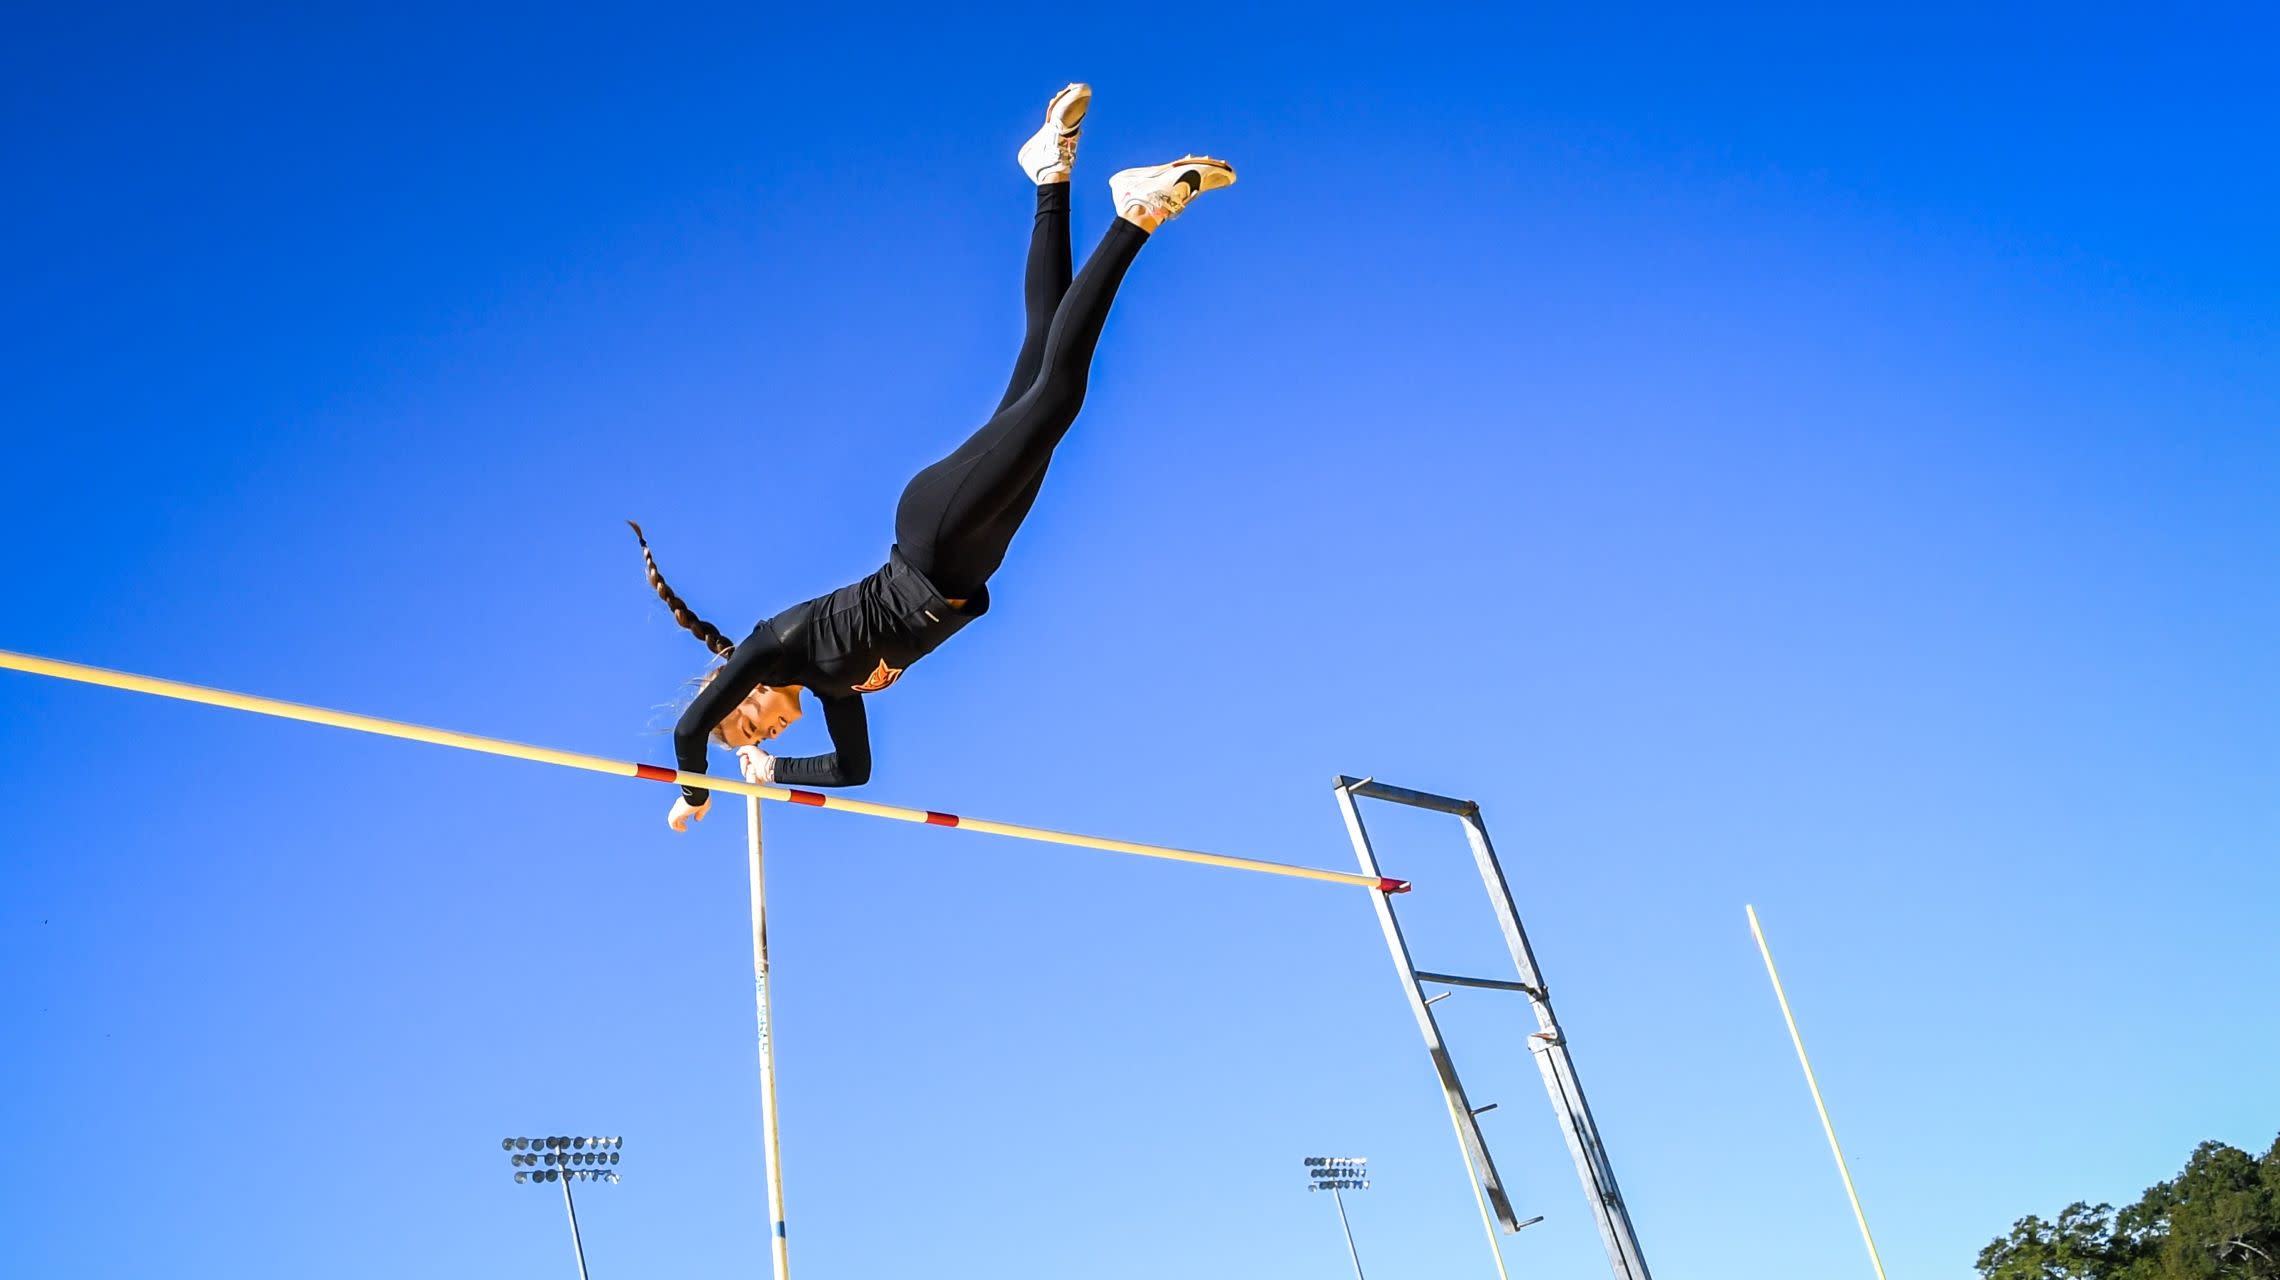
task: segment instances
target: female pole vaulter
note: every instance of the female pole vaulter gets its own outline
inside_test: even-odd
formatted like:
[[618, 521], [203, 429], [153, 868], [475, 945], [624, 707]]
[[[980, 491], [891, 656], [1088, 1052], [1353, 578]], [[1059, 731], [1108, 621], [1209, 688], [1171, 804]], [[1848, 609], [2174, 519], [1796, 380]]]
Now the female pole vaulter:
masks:
[[[1042, 127], [1017, 153], [1018, 164], [1037, 187], [1036, 211], [1025, 275], [1026, 332], [1009, 386], [994, 416], [948, 456], [919, 472], [899, 498], [889, 562], [861, 581], [778, 613], [737, 644], [699, 617], [665, 584], [638, 524], [649, 583], [679, 623], [726, 661], [708, 677], [674, 731], [678, 768], [704, 773], [708, 740], [736, 749], [746, 780], [815, 787], [859, 786], [871, 776], [871, 758], [864, 695], [879, 692], [989, 608], [988, 584], [1039, 492], [1055, 448], [1074, 422], [1083, 403], [1092, 356], [1120, 281], [1150, 236], [1203, 192], [1234, 184], [1236, 172], [1223, 161], [1199, 156], [1118, 172], [1109, 179], [1118, 215], [1079, 275], [1071, 276], [1069, 180], [1091, 87], [1073, 83], [1051, 99]], [[759, 748], [801, 717], [803, 689], [820, 701], [834, 751], [818, 756], [776, 758]], [[667, 821], [678, 832], [709, 811], [709, 791], [685, 786]]]

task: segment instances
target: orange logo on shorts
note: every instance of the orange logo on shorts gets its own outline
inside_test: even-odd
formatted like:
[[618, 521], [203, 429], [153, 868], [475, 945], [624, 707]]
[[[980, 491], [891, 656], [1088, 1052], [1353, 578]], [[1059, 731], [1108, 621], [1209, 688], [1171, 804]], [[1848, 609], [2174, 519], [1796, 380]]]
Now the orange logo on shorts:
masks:
[[853, 686], [853, 691], [860, 693], [876, 692], [885, 689], [896, 681], [902, 673], [904, 669], [891, 667], [882, 659], [872, 674], [863, 682]]

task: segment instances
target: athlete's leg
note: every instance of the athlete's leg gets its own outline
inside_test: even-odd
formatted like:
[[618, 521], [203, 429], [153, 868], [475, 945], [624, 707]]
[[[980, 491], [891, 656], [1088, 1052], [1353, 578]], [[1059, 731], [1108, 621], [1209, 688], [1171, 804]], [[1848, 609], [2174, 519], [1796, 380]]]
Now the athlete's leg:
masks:
[[[1054, 315], [1071, 282], [1070, 221], [1070, 183], [1063, 181], [1040, 185], [1037, 190], [1037, 211], [1025, 273], [1026, 331], [1010, 381], [996, 411], [1002, 412], [1036, 381]], [[1040, 492], [1048, 467], [1040, 465], [982, 536], [1000, 549], [989, 561], [981, 577], [994, 573], [1004, 550]]]
[[1024, 294], [1026, 321], [1025, 334], [1011, 379], [998, 408], [1005, 409], [1036, 379], [1051, 321], [1071, 282], [1070, 230], [1071, 178], [1079, 135], [1089, 109], [1091, 86], [1078, 81], [1057, 92], [1047, 105], [1044, 122], [1017, 154], [1017, 163], [1036, 186], [1036, 213], [1025, 271]]
[[1035, 218], [1024, 278], [1025, 334], [1009, 385], [998, 407], [1001, 412], [1036, 380], [1053, 317], [1071, 282], [1070, 213], [1070, 182], [1058, 181], [1037, 186]]
[[[1038, 188], [1038, 211], [1025, 276], [1026, 331], [1011, 380], [997, 410], [1003, 412], [1037, 379], [1053, 317], [1071, 282], [1068, 182], [1044, 184]], [[991, 524], [1005, 527], [999, 545], [1007, 544], [1034, 502], [1049, 468], [1040, 465], [1024, 487]]]
[[1034, 499], [1053, 450], [1073, 423], [1084, 399], [1093, 354], [1120, 281], [1150, 235], [1128, 220], [1118, 218], [1061, 299], [1039, 353], [1037, 376], [955, 452], [918, 474], [904, 492], [897, 511], [896, 538], [905, 556], [951, 598], [975, 592], [999, 566], [1022, 517]]

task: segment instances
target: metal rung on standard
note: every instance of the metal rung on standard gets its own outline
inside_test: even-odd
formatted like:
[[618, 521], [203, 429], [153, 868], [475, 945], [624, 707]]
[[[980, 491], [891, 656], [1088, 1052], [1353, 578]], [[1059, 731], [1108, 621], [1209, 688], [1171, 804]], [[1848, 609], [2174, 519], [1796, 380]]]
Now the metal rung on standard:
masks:
[[1372, 779], [1352, 779], [1341, 776], [1338, 783], [1341, 790], [1360, 798], [1377, 799], [1462, 816], [1477, 813], [1478, 803], [1376, 782]]
[[1419, 970], [1415, 975], [1419, 980], [1438, 984], [1520, 992], [1535, 997], [1540, 997], [1544, 994], [1537, 988], [1526, 983], [1507, 980], [1487, 979], [1444, 974]]

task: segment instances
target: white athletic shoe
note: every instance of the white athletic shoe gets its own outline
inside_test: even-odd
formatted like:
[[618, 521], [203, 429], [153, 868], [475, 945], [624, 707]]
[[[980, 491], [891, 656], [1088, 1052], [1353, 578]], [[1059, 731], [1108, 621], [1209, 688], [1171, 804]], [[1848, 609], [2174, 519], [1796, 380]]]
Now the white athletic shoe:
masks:
[[1017, 158], [1022, 170], [1040, 185], [1068, 181], [1072, 170], [1081, 124], [1088, 109], [1092, 90], [1088, 84], [1072, 83], [1055, 95], [1048, 106], [1044, 124], [1019, 150]]
[[1237, 174], [1226, 162], [1208, 157], [1190, 155], [1168, 164], [1123, 170], [1110, 177], [1110, 184], [1118, 213], [1148, 226], [1176, 218], [1192, 199], [1203, 192], [1233, 185]]

